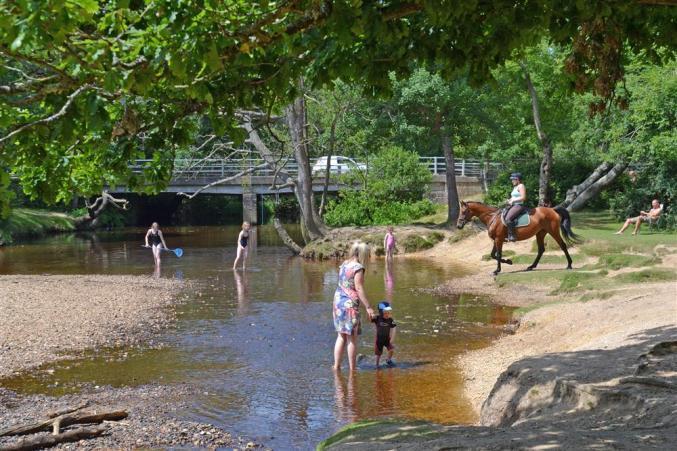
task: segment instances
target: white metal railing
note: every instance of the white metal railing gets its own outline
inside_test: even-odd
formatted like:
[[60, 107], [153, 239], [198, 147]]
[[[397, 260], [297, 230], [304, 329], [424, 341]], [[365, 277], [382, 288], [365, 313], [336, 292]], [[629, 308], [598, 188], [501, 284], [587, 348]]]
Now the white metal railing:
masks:
[[[260, 165], [264, 163], [263, 159], [249, 157], [236, 159], [175, 159], [174, 164], [173, 178], [224, 178], [236, 175], [246, 170]], [[493, 179], [502, 166], [497, 163], [486, 163], [480, 160], [468, 159], [455, 160], [455, 174], [459, 176], [475, 177]], [[446, 174], [446, 165], [444, 157], [420, 157], [420, 162], [434, 175]], [[352, 165], [368, 169], [368, 163], [356, 161], [348, 164], [335, 164], [332, 160], [330, 172], [337, 175], [350, 170]], [[135, 160], [134, 164], [130, 165], [130, 169], [136, 173], [141, 173], [145, 168], [149, 168], [154, 160]], [[318, 164], [318, 158], [310, 158], [311, 173], [315, 174], [322, 173], [326, 170], [326, 159]], [[291, 174], [297, 174], [298, 166], [295, 160], [290, 159], [284, 163], [284, 170]], [[272, 176], [275, 171], [267, 167], [255, 170], [251, 175], [262, 176]]]

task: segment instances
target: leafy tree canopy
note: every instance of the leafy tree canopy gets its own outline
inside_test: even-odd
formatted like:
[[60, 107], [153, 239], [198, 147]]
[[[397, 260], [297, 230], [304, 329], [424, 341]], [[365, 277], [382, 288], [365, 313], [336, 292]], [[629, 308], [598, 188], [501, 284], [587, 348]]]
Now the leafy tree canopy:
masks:
[[[295, 79], [303, 75], [313, 87], [338, 79], [364, 81], [367, 86], [388, 89], [387, 72], [409, 73], [414, 62], [433, 64], [446, 79], [465, 68], [474, 84], [489, 78], [491, 69], [520, 49], [539, 40], [546, 33], [556, 44], [573, 44], [565, 65], [576, 88], [612, 98], [616, 82], [623, 77], [623, 45], [656, 60], [672, 56], [677, 47], [674, 33], [677, 9], [635, 0], [612, 1], [498, 0], [493, 2], [426, 0], [375, 2], [302, 0], [260, 1], [220, 0], [0, 0], [0, 164], [16, 173], [28, 195], [51, 201], [65, 200], [74, 194], [91, 194], [106, 184], [122, 182], [137, 190], [154, 190], [169, 178], [176, 147], [190, 141], [198, 125], [191, 115], [208, 115], [215, 133], [243, 137], [232, 116], [235, 109], [256, 107], [270, 110], [295, 96]], [[128, 161], [139, 157], [152, 159], [142, 178], [129, 173]]]

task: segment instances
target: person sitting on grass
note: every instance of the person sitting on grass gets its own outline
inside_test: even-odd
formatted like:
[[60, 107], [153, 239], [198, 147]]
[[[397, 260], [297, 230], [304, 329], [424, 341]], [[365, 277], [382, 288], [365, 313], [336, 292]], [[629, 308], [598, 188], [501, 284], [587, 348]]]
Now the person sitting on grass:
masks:
[[621, 234], [628, 228], [630, 224], [635, 224], [634, 230], [632, 235], [636, 235], [638, 232], [642, 222], [652, 222], [657, 220], [662, 212], [662, 208], [658, 200], [654, 199], [652, 202], [652, 207], [648, 212], [644, 211], [640, 211], [640, 215], [639, 216], [627, 218], [620, 230], [614, 234]]

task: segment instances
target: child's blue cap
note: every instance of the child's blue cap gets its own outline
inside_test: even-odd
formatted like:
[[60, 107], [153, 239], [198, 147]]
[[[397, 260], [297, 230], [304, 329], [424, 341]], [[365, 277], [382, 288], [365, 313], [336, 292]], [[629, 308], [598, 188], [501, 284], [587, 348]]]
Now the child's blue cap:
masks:
[[392, 308], [389, 303], [384, 301], [385, 302], [380, 302], [378, 305], [378, 309], [381, 311], [392, 311]]

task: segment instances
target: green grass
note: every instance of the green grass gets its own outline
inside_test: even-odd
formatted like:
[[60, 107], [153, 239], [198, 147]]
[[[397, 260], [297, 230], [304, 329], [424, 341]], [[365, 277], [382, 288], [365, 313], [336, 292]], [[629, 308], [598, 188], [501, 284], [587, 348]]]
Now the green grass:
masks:
[[599, 256], [597, 263], [589, 265], [589, 269], [597, 269], [602, 268], [612, 270], [618, 270], [627, 267], [641, 267], [652, 266], [661, 263], [661, 259], [657, 257], [653, 256], [630, 254], [612, 254], [604, 254]]
[[614, 281], [625, 283], [637, 283], [660, 282], [677, 280], [677, 274], [673, 270], [658, 268], [649, 268], [644, 270], [619, 274], [613, 277]]
[[20, 239], [37, 237], [42, 236], [48, 233], [62, 232], [66, 232], [75, 230], [74, 220], [71, 216], [61, 213], [39, 210], [16, 208], [11, 211], [9, 217], [0, 223], [0, 244], [8, 244]]

